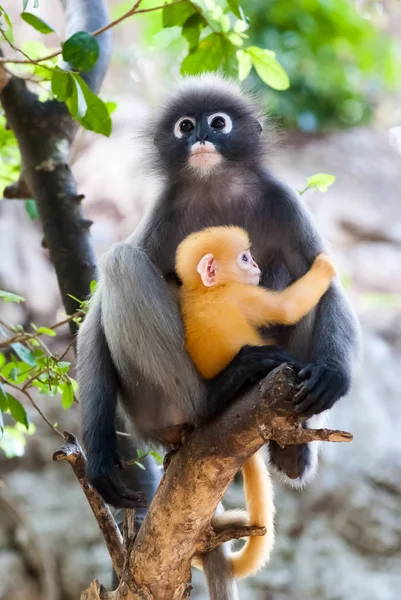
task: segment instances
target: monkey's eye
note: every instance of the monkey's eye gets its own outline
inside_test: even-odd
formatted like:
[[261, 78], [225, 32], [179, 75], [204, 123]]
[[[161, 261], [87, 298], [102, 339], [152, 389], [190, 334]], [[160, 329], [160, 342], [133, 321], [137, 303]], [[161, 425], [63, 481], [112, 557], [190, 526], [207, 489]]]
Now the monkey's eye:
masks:
[[219, 133], [223, 133], [227, 134], [227, 133], [231, 132], [233, 126], [231, 118], [225, 113], [216, 113], [208, 117], [208, 123], [210, 127], [214, 130]]
[[180, 124], [180, 131], [184, 133], [188, 133], [194, 129], [194, 127], [193, 123], [189, 120], [183, 120]]
[[182, 117], [175, 123], [174, 130], [174, 134], [176, 138], [181, 138], [190, 133], [194, 130], [195, 126], [195, 120], [189, 117]]
[[226, 125], [226, 123], [223, 117], [217, 116], [219, 117], [215, 117], [211, 123], [211, 127], [218, 130], [224, 129]]
[[245, 253], [243, 253], [241, 259], [244, 263], [248, 263], [248, 259], [249, 261], [247, 254]]

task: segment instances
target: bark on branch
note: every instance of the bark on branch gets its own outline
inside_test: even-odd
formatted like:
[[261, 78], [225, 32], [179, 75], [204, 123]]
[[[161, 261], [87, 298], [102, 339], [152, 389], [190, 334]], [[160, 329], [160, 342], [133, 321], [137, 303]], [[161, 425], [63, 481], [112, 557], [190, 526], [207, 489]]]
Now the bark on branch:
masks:
[[115, 592], [109, 593], [97, 582], [92, 582], [91, 587], [82, 594], [81, 600], [181, 600], [189, 597], [192, 557], [210, 550], [218, 543], [249, 534], [256, 535], [262, 533], [255, 528], [245, 528], [215, 533], [210, 525], [211, 517], [230, 483], [245, 461], [270, 439], [282, 444], [298, 443], [306, 440], [351, 441], [352, 435], [346, 432], [326, 430], [303, 430], [300, 418], [293, 413], [291, 401], [297, 383], [294, 371], [287, 365], [283, 365], [270, 374], [257, 386], [237, 402], [213, 423], [197, 429], [187, 436], [184, 444], [171, 460], [143, 524], [127, 554], [122, 573], [120, 586]]
[[[21, 155], [22, 165], [22, 182], [6, 193], [21, 198], [21, 190], [29, 190], [36, 201], [43, 228], [46, 245], [55, 268], [64, 305], [68, 315], [76, 311], [77, 305], [70, 295], [83, 300], [88, 296], [90, 283], [95, 277], [95, 257], [90, 241], [88, 224], [83, 217], [75, 182], [69, 166], [70, 147], [78, 125], [71, 117], [64, 103], [53, 100], [42, 103], [27, 87], [25, 81], [14, 76], [7, 77], [0, 71], [0, 101], [4, 109], [9, 127], [14, 131]], [[66, 16], [66, 27], [68, 37], [79, 30], [92, 31], [108, 24], [108, 18], [105, 0], [62, 0]], [[111, 50], [110, 31], [98, 36], [100, 54], [98, 61], [92, 70], [83, 76], [91, 89], [96, 92], [100, 88], [108, 63]], [[71, 320], [70, 327], [74, 332], [77, 326]]]

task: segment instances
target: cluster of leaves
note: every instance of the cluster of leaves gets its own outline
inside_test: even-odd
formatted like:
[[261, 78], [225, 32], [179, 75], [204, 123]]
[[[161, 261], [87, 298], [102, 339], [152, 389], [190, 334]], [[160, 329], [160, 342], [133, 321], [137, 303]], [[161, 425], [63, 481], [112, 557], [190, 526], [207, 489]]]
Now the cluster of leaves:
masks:
[[[51, 327], [38, 327], [31, 322], [32, 331], [27, 333], [21, 325], [11, 327], [0, 321], [0, 447], [7, 457], [23, 456], [26, 444], [26, 435], [32, 435], [35, 431], [35, 426], [30, 421], [23, 401], [30, 403], [39, 414], [56, 433], [63, 435], [57, 428], [57, 424], [50, 421], [39, 407], [34, 398], [35, 390], [44, 396], [50, 397], [59, 396], [63, 409], [69, 410], [76, 399], [77, 383], [69, 374], [71, 363], [63, 359], [72, 345], [71, 342], [59, 357], [47, 347], [43, 337], [56, 337], [58, 328], [72, 320], [79, 326], [88, 307], [88, 301], [76, 300], [80, 310]], [[163, 458], [153, 450], [137, 449], [137, 457], [127, 463], [144, 469], [143, 460], [150, 454], [159, 465], [163, 465]], [[16, 294], [0, 290], [0, 302], [23, 302], [24, 298]], [[92, 294], [97, 286], [94, 280], [91, 284]], [[5, 422], [4, 415], [8, 415], [8, 422]]]
[[171, 6], [166, 5], [163, 10], [161, 25], [162, 29], [169, 28], [179, 28], [175, 31], [187, 41], [186, 55], [181, 62], [181, 73], [185, 75], [192, 75], [207, 71], [214, 71], [221, 70], [227, 75], [243, 80], [247, 78], [253, 66], [262, 81], [274, 89], [281, 90], [289, 88], [289, 78], [275, 56], [275, 52], [248, 44], [248, 23], [243, 11], [237, 0], [230, 0], [220, 2], [216, 0], [186, 0]]
[[[21, 47], [23, 55], [30, 58], [32, 63], [19, 70], [24, 76], [24, 71], [30, 75], [34, 75], [42, 84], [51, 81], [51, 92], [56, 99], [65, 102], [72, 117], [78, 121], [84, 128], [108, 136], [111, 132], [111, 121], [109, 107], [95, 94], [91, 91], [80, 74], [91, 70], [97, 62], [99, 55], [99, 45], [97, 39], [88, 32], [77, 32], [61, 44], [61, 58], [69, 65], [68, 70], [57, 65], [58, 57], [52, 57], [45, 61], [40, 60], [49, 53], [47, 48], [40, 56]], [[25, 10], [28, 3], [24, 1], [24, 9], [20, 18], [40, 33], [45, 35], [55, 33], [54, 28], [38, 16]], [[13, 38], [12, 23], [4, 8], [0, 5], [0, 12], [6, 20], [8, 27], [8, 31], [2, 30], [4, 38], [8, 40]]]
[[[291, 81], [291, 87], [279, 95], [273, 90], [269, 91], [268, 103], [272, 113], [280, 118], [287, 127], [294, 127], [306, 131], [314, 131], [330, 127], [349, 127], [369, 120], [381, 90], [393, 87], [399, 82], [401, 69], [399, 48], [395, 40], [380, 31], [381, 18], [379, 12], [380, 2], [364, 3], [363, 9], [359, 3], [343, 0], [294, 0], [290, 3], [274, 0], [242, 0], [243, 8], [252, 15], [248, 32], [252, 42], [262, 46], [266, 44], [276, 52]], [[252, 79], [251, 84], [260, 88], [258, 79]]]
[[[15, 393], [26, 400], [36, 409], [52, 428], [57, 431], [56, 426], [49, 421], [38, 407], [32, 395], [32, 391], [36, 389], [43, 395], [52, 397], [60, 394], [62, 407], [66, 409], [71, 407], [74, 401], [74, 395], [77, 389], [77, 383], [68, 375], [72, 363], [63, 360], [70, 346], [59, 356], [55, 355], [48, 347], [43, 338], [56, 336], [58, 328], [72, 320], [80, 323], [83, 313], [83, 302], [80, 311], [51, 327], [38, 327], [32, 323], [32, 332], [25, 331], [21, 325], [10, 326], [0, 322], [0, 446], [8, 456], [23, 454], [24, 444], [24, 433], [33, 433], [34, 427], [30, 425], [28, 415], [23, 403], [15, 397]], [[21, 296], [0, 290], [0, 301], [9, 302], [21, 302], [25, 300]], [[9, 414], [16, 424], [4, 424], [3, 414]]]
[[[247, 45], [247, 21], [237, 0], [175, 0], [168, 4], [154, 0], [143, 0], [135, 7], [143, 13], [157, 13], [159, 18], [157, 26], [159, 33], [174, 31], [187, 45], [185, 54], [182, 58], [181, 70], [182, 74], [195, 74], [205, 71], [221, 70], [228, 75], [245, 79], [253, 67], [264, 82], [277, 90], [287, 89], [289, 85], [287, 74], [277, 61], [273, 51], [260, 48], [254, 45]], [[21, 57], [27, 61], [23, 64], [8, 65], [16, 75], [38, 82], [40, 100], [53, 98], [65, 103], [72, 117], [86, 129], [109, 136], [112, 128], [111, 114], [116, 106], [114, 102], [105, 102], [90, 90], [85, 80], [85, 74], [95, 66], [99, 56], [99, 46], [95, 32], [77, 32], [62, 43], [60, 52], [49, 52], [50, 48], [39, 42], [25, 41], [19, 48], [13, 44], [13, 30], [11, 21], [4, 7], [0, 4], [0, 32], [4, 40], [20, 52]], [[20, 170], [19, 157], [13, 134], [5, 129], [4, 118], [0, 111], [0, 150], [3, 159], [0, 168], [0, 188], [16, 181]], [[27, 9], [38, 8], [39, 0], [23, 0], [21, 19], [43, 35], [54, 33], [54, 27]], [[126, 15], [135, 13], [132, 0], [123, 4]], [[27, 210], [33, 219], [36, 213], [33, 201], [28, 201]], [[59, 54], [65, 63], [59, 63]]]

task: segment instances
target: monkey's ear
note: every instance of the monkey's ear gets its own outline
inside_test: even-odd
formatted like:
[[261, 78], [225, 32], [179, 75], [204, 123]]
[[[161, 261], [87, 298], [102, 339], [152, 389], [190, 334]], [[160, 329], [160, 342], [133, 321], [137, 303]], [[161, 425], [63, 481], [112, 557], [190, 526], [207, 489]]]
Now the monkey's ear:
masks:
[[206, 287], [210, 287], [214, 286], [217, 282], [216, 275], [216, 271], [217, 263], [215, 259], [213, 254], [206, 254], [200, 261], [197, 267], [197, 271], [200, 275], [203, 283]]

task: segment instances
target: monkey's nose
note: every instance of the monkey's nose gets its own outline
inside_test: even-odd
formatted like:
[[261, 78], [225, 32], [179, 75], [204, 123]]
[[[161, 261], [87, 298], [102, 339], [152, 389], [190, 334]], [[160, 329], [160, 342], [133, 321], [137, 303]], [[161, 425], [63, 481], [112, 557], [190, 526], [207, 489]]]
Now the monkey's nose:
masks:
[[198, 135], [197, 138], [197, 142], [198, 140], [201, 144], [205, 144], [205, 141], [208, 141], [208, 135]]

